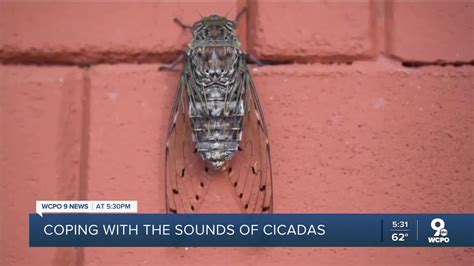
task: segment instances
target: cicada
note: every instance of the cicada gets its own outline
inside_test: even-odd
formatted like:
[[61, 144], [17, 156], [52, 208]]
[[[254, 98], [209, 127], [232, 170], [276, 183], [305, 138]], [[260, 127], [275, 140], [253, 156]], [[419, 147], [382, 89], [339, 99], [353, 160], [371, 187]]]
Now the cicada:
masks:
[[168, 213], [197, 213], [204, 199], [212, 178], [228, 178], [230, 190], [243, 213], [271, 213], [273, 209], [272, 188], [272, 175], [269, 140], [262, 109], [254, 83], [247, 64], [248, 55], [242, 51], [236, 31], [240, 15], [244, 12], [240, 12], [235, 21], [216, 15], [206, 16], [192, 25], [186, 25], [175, 19], [178, 24], [192, 31], [192, 38], [185, 53], [168, 68], [173, 68], [180, 60], [184, 60], [184, 66], [180, 79], [170, 118], [167, 138], [165, 167], [166, 209]]

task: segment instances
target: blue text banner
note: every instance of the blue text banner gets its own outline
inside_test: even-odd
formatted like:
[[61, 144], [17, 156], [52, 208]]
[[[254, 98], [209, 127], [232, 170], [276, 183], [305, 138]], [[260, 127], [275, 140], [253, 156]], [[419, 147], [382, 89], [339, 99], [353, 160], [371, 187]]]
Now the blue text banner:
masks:
[[209, 246], [232, 246], [249, 247], [266, 246], [270, 247], [285, 246], [302, 247], [307, 246], [360, 247], [474, 247], [474, 214], [274, 214], [256, 215], [234, 214], [181, 214], [177, 215], [163, 214], [44, 214], [42, 218], [39, 214], [30, 214], [29, 221], [30, 247], [70, 247], [105, 246], [111, 247], [140, 246], [181, 246], [186, 247]]

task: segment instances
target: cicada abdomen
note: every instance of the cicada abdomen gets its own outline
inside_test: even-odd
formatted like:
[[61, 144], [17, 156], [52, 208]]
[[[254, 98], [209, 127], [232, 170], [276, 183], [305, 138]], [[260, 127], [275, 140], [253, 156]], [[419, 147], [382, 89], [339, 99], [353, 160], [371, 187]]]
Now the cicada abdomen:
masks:
[[190, 213], [197, 212], [205, 197], [206, 192], [213, 177], [219, 178], [216, 173], [224, 174], [242, 211], [246, 213], [271, 213], [273, 208], [272, 195], [272, 177], [269, 142], [262, 110], [255, 87], [246, 62], [246, 55], [240, 48], [240, 43], [236, 33], [237, 23], [221, 16], [213, 15], [202, 19], [191, 26], [187, 26], [176, 20], [182, 26], [191, 29], [193, 36], [184, 58], [185, 64], [180, 80], [170, 120], [166, 152], [165, 180], [166, 186], [166, 203], [167, 213]]

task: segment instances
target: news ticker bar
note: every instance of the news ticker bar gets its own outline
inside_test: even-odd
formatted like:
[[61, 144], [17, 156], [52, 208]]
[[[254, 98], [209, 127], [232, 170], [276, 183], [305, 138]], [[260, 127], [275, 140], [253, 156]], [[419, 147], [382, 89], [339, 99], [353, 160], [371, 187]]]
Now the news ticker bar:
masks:
[[43, 218], [37, 214], [29, 214], [29, 242], [31, 247], [123, 247], [127, 246], [188, 247], [209, 246], [220, 247], [255, 247], [259, 246], [276, 247], [307, 247], [311, 246], [354, 247], [474, 247], [474, 214], [272, 214], [258, 215], [236, 214], [181, 214], [177, 215], [167, 214], [43, 214]]

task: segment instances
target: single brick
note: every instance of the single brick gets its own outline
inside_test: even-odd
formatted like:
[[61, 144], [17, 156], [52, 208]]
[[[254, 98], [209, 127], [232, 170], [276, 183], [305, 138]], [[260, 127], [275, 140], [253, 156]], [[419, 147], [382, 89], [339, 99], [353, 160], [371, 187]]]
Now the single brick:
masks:
[[435, 2], [419, 2], [393, 1], [388, 5], [387, 24], [388, 38], [387, 42], [389, 54], [400, 59], [405, 61], [424, 62], [468, 62], [474, 60], [474, 3], [469, 1]]
[[77, 68], [69, 67], [44, 67], [0, 66], [0, 103], [2, 120], [0, 149], [1, 155], [1, 229], [2, 233], [0, 265], [33, 264], [62, 264], [69, 263], [76, 264], [78, 254], [76, 249], [69, 248], [53, 249], [33, 249], [28, 247], [28, 215], [35, 212], [35, 200], [58, 200], [79, 199], [81, 194], [80, 177], [82, 137], [82, 105], [81, 100], [83, 91], [81, 71]]
[[24, 62], [78, 63], [119, 62], [148, 62], [160, 60], [172, 60], [180, 51], [184, 49], [191, 36], [190, 32], [179, 27], [173, 20], [176, 17], [188, 24], [192, 24], [200, 19], [200, 15], [205, 16], [212, 14], [227, 15], [232, 19], [243, 4], [234, 0], [221, 3], [156, 2], [151, 3], [0, 3], [0, 57], [3, 61]]
[[351, 2], [323, 2], [319, 1], [301, 2], [282, 2], [256, 1], [250, 3], [249, 44], [251, 51], [261, 58], [279, 61], [296, 60], [301, 61], [328, 60], [349, 61], [357, 59], [370, 57], [374, 52], [371, 34], [370, 15], [370, 1]]

